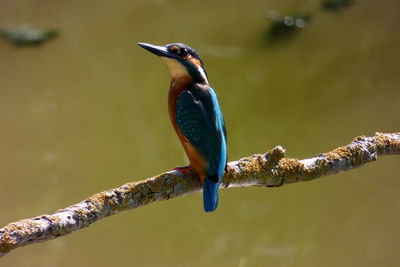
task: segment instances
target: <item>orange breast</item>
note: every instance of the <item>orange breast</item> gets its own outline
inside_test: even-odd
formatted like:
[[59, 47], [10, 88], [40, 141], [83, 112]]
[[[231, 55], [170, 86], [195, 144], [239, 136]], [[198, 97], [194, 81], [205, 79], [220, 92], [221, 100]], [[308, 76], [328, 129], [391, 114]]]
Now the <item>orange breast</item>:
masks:
[[188, 158], [193, 169], [197, 171], [203, 183], [206, 175], [207, 164], [206, 160], [202, 157], [194, 146], [192, 146], [188, 139], [184, 136], [182, 132], [179, 128], [176, 121], [175, 117], [175, 113], [177, 101], [179, 94], [184, 90], [185, 90], [192, 80], [189, 76], [184, 78], [180, 77], [179, 79], [172, 79], [168, 99], [168, 106], [170, 119], [175, 130], [180, 140]]

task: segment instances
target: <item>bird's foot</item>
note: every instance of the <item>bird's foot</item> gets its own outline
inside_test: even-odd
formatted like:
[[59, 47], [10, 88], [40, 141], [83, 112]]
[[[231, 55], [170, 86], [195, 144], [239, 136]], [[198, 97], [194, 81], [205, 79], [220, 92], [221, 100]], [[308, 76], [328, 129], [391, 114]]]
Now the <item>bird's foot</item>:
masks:
[[179, 167], [175, 167], [173, 170], [179, 171], [185, 173], [186, 175], [190, 175], [192, 170], [193, 170], [191, 166], [189, 165], [190, 166]]

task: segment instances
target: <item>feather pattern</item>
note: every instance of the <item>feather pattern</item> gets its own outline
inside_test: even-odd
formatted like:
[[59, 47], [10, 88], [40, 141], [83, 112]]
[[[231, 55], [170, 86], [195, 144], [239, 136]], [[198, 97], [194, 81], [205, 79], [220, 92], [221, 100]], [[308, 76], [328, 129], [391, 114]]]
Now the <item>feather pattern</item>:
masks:
[[205, 84], [198, 84], [192, 83], [187, 89], [182, 91], [178, 96], [175, 111], [175, 117], [177, 125], [182, 133], [202, 157], [205, 162], [206, 170], [196, 170], [206, 175], [204, 182], [204, 207], [206, 211], [211, 211], [215, 210], [218, 204], [218, 188], [222, 180], [222, 177], [227, 160], [226, 130], [223, 117], [216, 94], [212, 88]]

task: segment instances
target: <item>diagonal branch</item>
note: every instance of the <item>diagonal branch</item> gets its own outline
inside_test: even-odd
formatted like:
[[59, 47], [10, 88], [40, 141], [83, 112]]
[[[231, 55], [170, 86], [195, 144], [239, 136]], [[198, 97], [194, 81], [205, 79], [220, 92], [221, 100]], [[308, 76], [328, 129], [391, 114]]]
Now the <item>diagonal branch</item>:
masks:
[[[171, 171], [142, 181], [127, 183], [118, 188], [98, 193], [79, 203], [58, 211], [50, 215], [42, 215], [34, 218], [21, 220], [9, 224], [0, 230], [0, 257], [18, 247], [63, 236], [88, 226], [96, 221], [119, 212], [148, 204], [156, 201], [165, 200], [201, 191], [202, 185], [196, 173], [189, 175], [176, 171]], [[400, 132], [395, 133], [377, 133], [372, 137], [361, 136], [356, 138], [349, 144], [313, 158], [301, 160], [290, 158], [284, 158], [285, 150], [279, 146], [262, 155], [257, 154], [228, 163], [227, 171], [224, 175], [222, 187], [260, 186], [275, 187], [297, 182], [308, 181], [331, 174], [351, 169], [375, 160], [381, 155], [400, 154]]]

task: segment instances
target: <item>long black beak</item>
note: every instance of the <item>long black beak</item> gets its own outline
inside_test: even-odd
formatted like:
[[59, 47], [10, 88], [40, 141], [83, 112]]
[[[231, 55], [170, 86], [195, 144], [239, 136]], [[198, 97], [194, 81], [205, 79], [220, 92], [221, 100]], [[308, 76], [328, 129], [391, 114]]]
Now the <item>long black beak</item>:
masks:
[[164, 46], [160, 46], [144, 43], [139, 42], [138, 45], [152, 53], [158, 56], [163, 57], [174, 58], [175, 56], [174, 54], [167, 50]]

